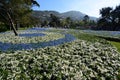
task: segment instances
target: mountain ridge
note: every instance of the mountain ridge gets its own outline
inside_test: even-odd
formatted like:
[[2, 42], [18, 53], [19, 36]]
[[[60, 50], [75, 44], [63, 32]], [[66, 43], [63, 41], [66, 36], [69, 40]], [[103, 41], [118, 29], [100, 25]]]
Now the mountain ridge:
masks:
[[[49, 20], [50, 18], [50, 14], [52, 14], [60, 18], [60, 19], [64, 19], [68, 17], [69, 17], [73, 20], [82, 20], [83, 19], [85, 15], [86, 15], [88, 14], [85, 14], [79, 11], [69, 11], [61, 13], [57, 11], [51, 11], [53, 10], [48, 11], [48, 10], [43, 11], [39, 10], [41, 11], [35, 10], [34, 10], [32, 14], [33, 16], [41, 19], [42, 20]], [[90, 20], [92, 20], [96, 21], [98, 19], [95, 17], [91, 16], [87, 15], [90, 17]]]

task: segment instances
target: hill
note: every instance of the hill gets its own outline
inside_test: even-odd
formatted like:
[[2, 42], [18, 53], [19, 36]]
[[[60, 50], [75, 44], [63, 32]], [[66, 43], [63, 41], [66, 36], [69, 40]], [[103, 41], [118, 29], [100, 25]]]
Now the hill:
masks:
[[[83, 18], [86, 14], [83, 13], [78, 11], [70, 11], [62, 13], [60, 13], [56, 11], [33, 11], [32, 15], [35, 17], [40, 18], [42, 20], [49, 20], [50, 18], [50, 14], [52, 14], [59, 17], [61, 19], [63, 19], [69, 17], [73, 20], [82, 20]], [[97, 18], [95, 17], [89, 16], [91, 20], [95, 20], [96, 22]]]

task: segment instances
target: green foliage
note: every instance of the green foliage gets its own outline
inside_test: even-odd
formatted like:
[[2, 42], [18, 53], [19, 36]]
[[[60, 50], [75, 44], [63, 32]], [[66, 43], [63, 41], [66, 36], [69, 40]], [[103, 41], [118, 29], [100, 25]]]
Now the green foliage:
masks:
[[93, 29], [94, 27], [95, 25], [96, 27], [96, 22], [94, 20], [90, 20], [87, 22], [86, 23], [82, 20], [78, 21], [74, 21], [70, 19], [69, 21], [66, 19], [68, 18], [61, 20], [61, 26], [63, 26], [63, 28], [70, 28], [74, 29], [78, 28], [83, 30], [84, 29]]
[[89, 22], [89, 16], [87, 15], [85, 15], [83, 19], [84, 23], [84, 26], [87, 26]]
[[50, 14], [50, 20], [49, 25], [52, 27], [59, 27], [60, 25], [60, 21], [59, 17], [56, 16], [52, 14]]
[[29, 21], [31, 20], [31, 14], [30, 14], [32, 10], [31, 9], [33, 4], [37, 4], [35, 5], [39, 6], [37, 2], [34, 0], [4, 0], [0, 1], [0, 21], [7, 25], [9, 25], [10, 28], [11, 26], [11, 30], [12, 28], [16, 36], [17, 34], [16, 28], [20, 26], [17, 25], [23, 25], [27, 26], [31, 24], [29, 23], [33, 21]]
[[9, 72], [8, 71], [3, 69], [3, 68], [0, 67], [0, 76], [4, 76], [2, 78], [3, 80], [7, 80], [8, 74]]
[[98, 29], [107, 30], [120, 30], [120, 26], [119, 28], [120, 22], [120, 4], [118, 7], [117, 5], [115, 9], [114, 9], [110, 7], [106, 7], [101, 9], [100, 11], [101, 17], [98, 22]]
[[4, 24], [0, 24], [0, 32], [3, 32], [8, 30], [8, 29], [7, 26], [6, 28]]

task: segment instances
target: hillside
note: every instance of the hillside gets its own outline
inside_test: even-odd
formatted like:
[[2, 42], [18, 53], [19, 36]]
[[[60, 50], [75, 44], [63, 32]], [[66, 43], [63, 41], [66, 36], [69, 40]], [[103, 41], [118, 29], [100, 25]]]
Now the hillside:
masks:
[[[73, 20], [82, 20], [83, 18], [86, 14], [83, 13], [78, 11], [70, 11], [62, 13], [60, 13], [56, 11], [34, 11], [32, 15], [35, 17], [40, 18], [42, 20], [49, 20], [50, 18], [50, 14], [53, 14], [57, 16], [62, 19], [69, 17]], [[95, 20], [98, 18], [90, 16], [89, 16], [91, 20]]]

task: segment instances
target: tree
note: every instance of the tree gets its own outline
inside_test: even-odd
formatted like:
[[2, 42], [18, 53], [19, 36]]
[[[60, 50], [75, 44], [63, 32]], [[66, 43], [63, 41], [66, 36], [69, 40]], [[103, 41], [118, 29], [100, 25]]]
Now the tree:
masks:
[[0, 22], [0, 32], [8, 31], [7, 30], [8, 27], [3, 27], [6, 25], [4, 23]]
[[87, 15], [86, 14], [83, 18], [84, 26], [87, 26], [89, 22], [89, 16]]
[[110, 7], [104, 7], [106, 8], [102, 8], [100, 11], [101, 16], [104, 18], [108, 18], [109, 20], [110, 16], [111, 12], [112, 12], [112, 8]]
[[55, 16], [54, 14], [50, 14], [50, 20], [51, 18], [49, 25], [53, 27], [56, 27], [60, 26], [60, 21], [59, 17]]
[[111, 16], [111, 12], [114, 10], [110, 7], [104, 7], [106, 8], [102, 8], [100, 11], [101, 17], [98, 22], [98, 25], [102, 27], [100, 28], [106, 30], [111, 30], [112, 28], [110, 27], [112, 27], [111, 23], [114, 21], [112, 17]]
[[113, 27], [114, 25], [116, 26], [112, 29], [115, 30], [120, 30], [120, 4], [119, 6], [115, 6], [117, 7], [112, 11], [111, 15], [113, 19]]
[[67, 17], [65, 20], [67, 24], [68, 25], [66, 25], [68, 29], [71, 25], [72, 21], [70, 17]]
[[119, 25], [120, 27], [120, 4], [118, 7], [117, 5], [115, 9], [113, 9], [110, 7], [106, 7], [101, 9], [100, 11], [101, 17], [98, 21], [98, 27], [101, 27], [102, 29], [111, 30], [119, 30], [120, 29]]
[[62, 28], [64, 28], [67, 24], [65, 20], [66, 19], [62, 19], [60, 23]]
[[[26, 11], [32, 10], [31, 9], [32, 5], [36, 5], [39, 6], [39, 4], [34, 0], [0, 0], [0, 18], [2, 18], [2, 23], [3, 21], [6, 25], [6, 22], [10, 27], [11, 25], [11, 27], [17, 37], [18, 34], [16, 30], [16, 26], [17, 18], [21, 16], [21, 15], [25, 15], [24, 16], [26, 15], [22, 13], [26, 13]], [[22, 10], [24, 12], [21, 13]]]
[[41, 27], [48, 26], [49, 22], [46, 20], [45, 20], [41, 23]]

